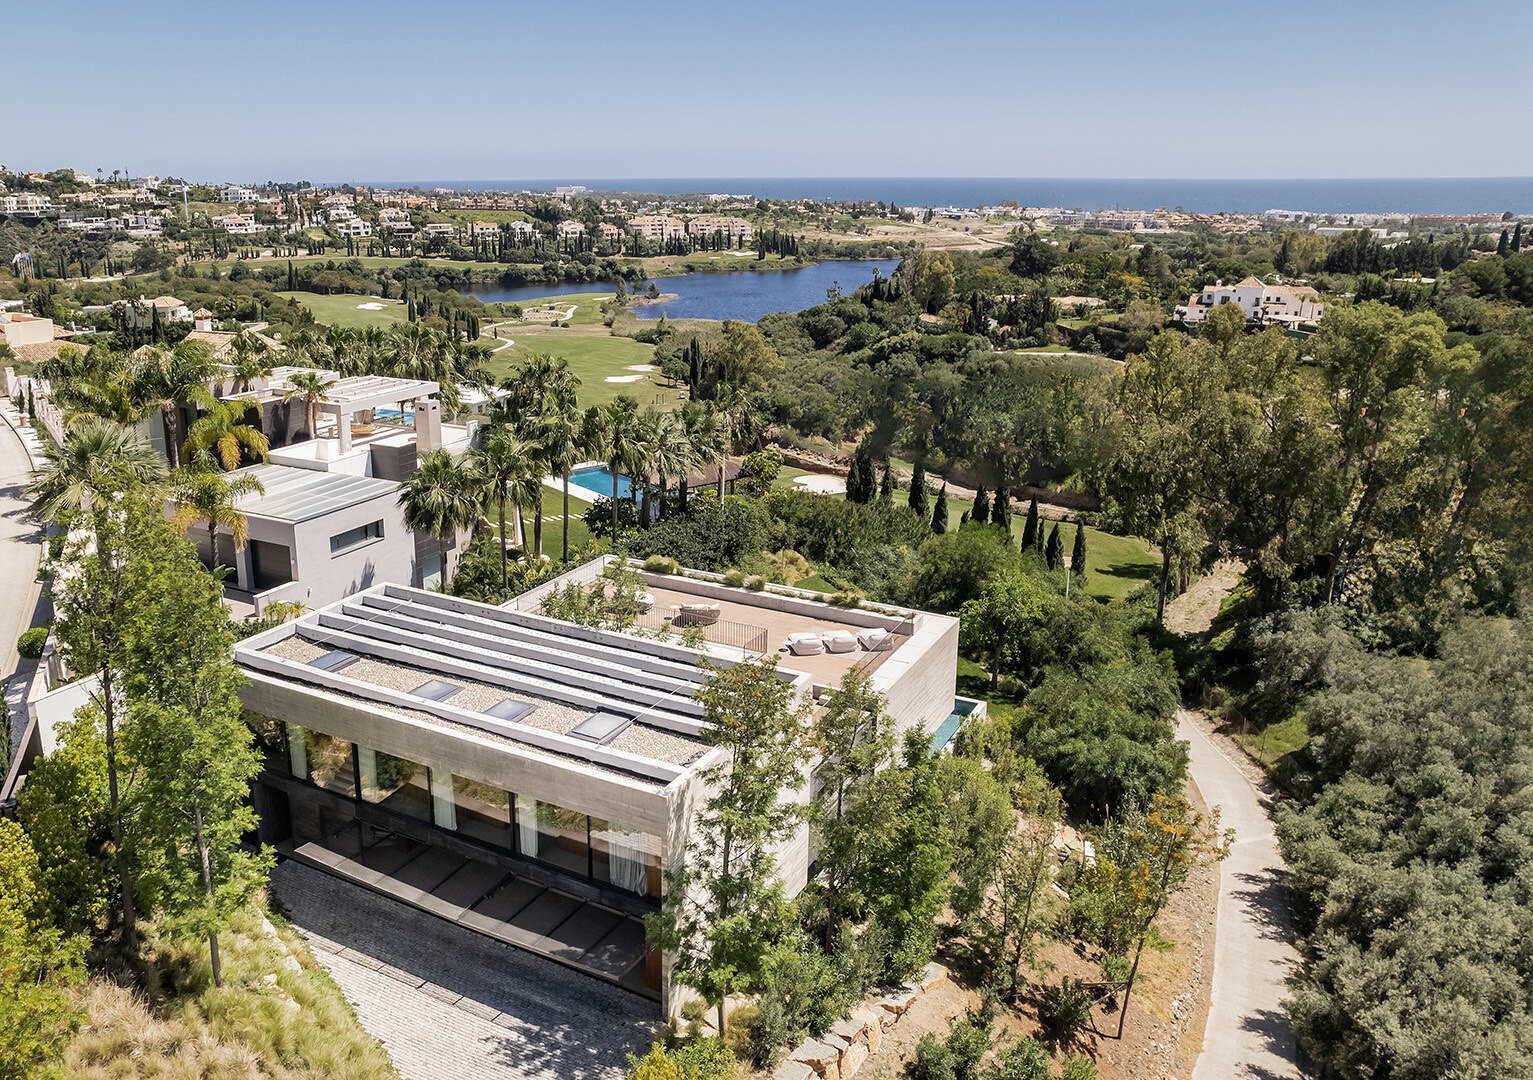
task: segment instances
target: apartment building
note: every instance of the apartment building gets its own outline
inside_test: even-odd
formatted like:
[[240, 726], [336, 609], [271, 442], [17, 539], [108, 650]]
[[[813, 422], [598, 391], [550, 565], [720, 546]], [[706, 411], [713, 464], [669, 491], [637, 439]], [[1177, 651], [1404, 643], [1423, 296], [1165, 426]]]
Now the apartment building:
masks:
[[0, 199], [0, 212], [13, 214], [30, 215], [40, 215], [48, 212], [53, 208], [49, 196], [23, 193], [15, 195], [7, 195]]
[[372, 236], [372, 228], [369, 223], [359, 218], [354, 217], [332, 224], [337, 235], [344, 238], [348, 237], [357, 238]]
[[691, 219], [687, 224], [687, 232], [694, 236], [710, 236], [721, 232], [730, 241], [750, 240], [753, 235], [752, 225], [741, 217], [718, 215], [702, 215]]
[[640, 215], [629, 220], [626, 227], [629, 232], [645, 239], [662, 241], [680, 237], [686, 234], [687, 228], [686, 223], [677, 218], [666, 215]]

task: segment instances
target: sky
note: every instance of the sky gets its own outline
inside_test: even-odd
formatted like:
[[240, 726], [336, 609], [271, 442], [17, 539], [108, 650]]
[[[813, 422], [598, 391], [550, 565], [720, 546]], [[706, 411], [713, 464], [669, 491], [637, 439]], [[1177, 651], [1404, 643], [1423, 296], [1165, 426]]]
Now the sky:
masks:
[[1532, 86], [1519, 52], [1533, 30], [1533, 3], [1523, 0], [1170, 3], [1154, 0], [880, 2], [560, 2], [280, 0], [225, 5], [164, 0], [150, 7], [87, 0], [66, 5], [18, 4], [6, 13], [5, 133], [0, 163], [12, 169], [74, 168], [241, 182], [652, 177], [938, 176], [1235, 178], [1533, 176]]

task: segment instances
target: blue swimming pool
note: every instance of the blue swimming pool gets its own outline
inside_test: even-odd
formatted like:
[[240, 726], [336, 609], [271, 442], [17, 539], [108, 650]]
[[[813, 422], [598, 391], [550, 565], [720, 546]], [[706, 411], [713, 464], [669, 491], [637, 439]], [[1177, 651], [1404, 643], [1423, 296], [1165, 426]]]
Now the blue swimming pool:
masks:
[[413, 423], [414, 418], [413, 413], [408, 413], [396, 408], [379, 408], [373, 410], [375, 420], [392, 423]]
[[[596, 465], [576, 469], [571, 475], [571, 483], [602, 495], [614, 497], [614, 477], [606, 466]], [[626, 476], [618, 476], [615, 485], [615, 494], [617, 498], [630, 498], [634, 487]]]

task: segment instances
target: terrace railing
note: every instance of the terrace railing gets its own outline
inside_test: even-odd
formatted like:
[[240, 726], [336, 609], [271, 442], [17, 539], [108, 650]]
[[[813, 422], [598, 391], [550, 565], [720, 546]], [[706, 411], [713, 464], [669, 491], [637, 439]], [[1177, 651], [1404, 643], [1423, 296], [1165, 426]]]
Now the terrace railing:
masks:
[[[706, 641], [740, 650], [744, 653], [757, 656], [765, 655], [768, 650], [768, 634], [766, 629], [752, 625], [720, 619], [712, 622], [690, 624], [701, 630]], [[650, 631], [665, 629], [677, 636], [691, 627], [684, 623], [676, 623], [671, 616], [654, 611], [637, 616], [635, 623], [637, 627]]]

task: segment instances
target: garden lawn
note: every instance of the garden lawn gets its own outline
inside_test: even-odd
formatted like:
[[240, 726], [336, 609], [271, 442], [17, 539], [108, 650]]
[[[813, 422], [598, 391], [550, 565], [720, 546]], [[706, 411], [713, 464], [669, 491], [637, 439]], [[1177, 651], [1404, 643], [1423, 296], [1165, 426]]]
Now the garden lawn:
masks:
[[[1159, 555], [1143, 542], [1135, 538], [1115, 536], [1086, 525], [1086, 594], [1095, 598], [1106, 600], [1121, 600], [1143, 585], [1153, 581], [1159, 565]], [[1072, 549], [1075, 526], [1071, 523], [1061, 522], [1061, 538], [1067, 560]], [[1025, 526], [1026, 512], [1013, 512], [1011, 524], [1014, 539], [1019, 543]], [[1045, 530], [1052, 529], [1054, 522], [1045, 518], [1040, 523]], [[950, 515], [953, 511], [953, 504], [950, 500]]]
[[[399, 300], [381, 300], [376, 297], [342, 294], [325, 295], [299, 291], [280, 291], [277, 295], [300, 303], [312, 312], [317, 322], [330, 326], [357, 328], [377, 325], [385, 327], [406, 321], [405, 307]], [[382, 303], [382, 310], [367, 310], [357, 306], [366, 303]]]

